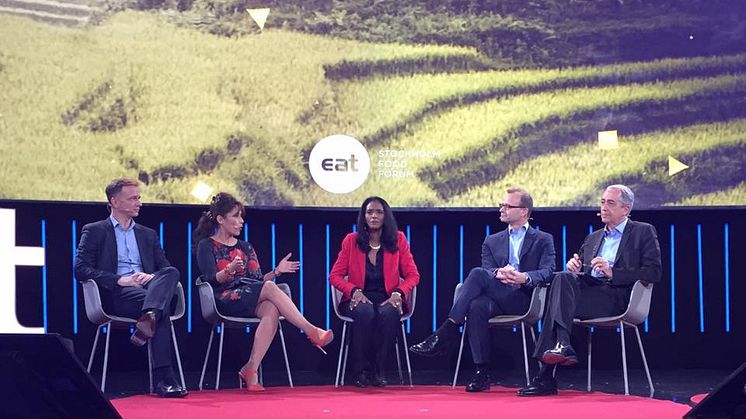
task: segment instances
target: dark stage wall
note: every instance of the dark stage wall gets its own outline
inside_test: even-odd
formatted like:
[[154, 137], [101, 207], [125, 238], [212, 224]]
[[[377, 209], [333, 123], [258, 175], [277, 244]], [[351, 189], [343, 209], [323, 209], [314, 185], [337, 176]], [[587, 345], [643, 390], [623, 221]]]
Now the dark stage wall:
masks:
[[[746, 234], [745, 208], [716, 209], [665, 209], [633, 212], [633, 218], [656, 225], [663, 256], [663, 282], [655, 287], [651, 313], [643, 339], [654, 374], [655, 368], [733, 368], [743, 362], [746, 349], [746, 309], [738, 297], [746, 294], [746, 285], [737, 266], [746, 255], [743, 239]], [[82, 225], [109, 216], [104, 204], [0, 201], [0, 208], [16, 208], [16, 246], [46, 246], [46, 267], [17, 267], [18, 318], [26, 326], [46, 326], [47, 330], [73, 339], [77, 355], [87, 361], [96, 328], [85, 318], [81, 287], [75, 283], [72, 270], [74, 252]], [[335, 260], [342, 237], [352, 229], [357, 210], [293, 209], [247, 209], [247, 237], [254, 244], [264, 271], [269, 269], [289, 251], [303, 263], [300, 274], [281, 276], [280, 281], [290, 284], [295, 302], [310, 320], [321, 326], [328, 324], [341, 336], [341, 325], [328, 304], [327, 271]], [[409, 325], [408, 341], [413, 344], [431, 333], [435, 324], [443, 320], [452, 302], [453, 288], [471, 267], [479, 265], [481, 244], [486, 234], [504, 228], [494, 210], [409, 210], [395, 211], [401, 229], [407, 233], [421, 276], [416, 310]], [[199, 272], [189, 250], [190, 232], [204, 207], [145, 205], [137, 222], [161, 231], [166, 255], [182, 274], [181, 281], [187, 294], [187, 315], [175, 325], [186, 371], [199, 371], [210, 331], [199, 310], [199, 302], [193, 284]], [[601, 226], [594, 210], [551, 210], [535, 210], [533, 224], [554, 235], [558, 267], [562, 267], [590, 229]], [[316, 370], [328, 375], [334, 371], [339, 345], [335, 340], [327, 357], [308, 344], [304, 336], [289, 325], [285, 327], [293, 370]], [[145, 370], [145, 350], [132, 348], [124, 331], [112, 334], [111, 370]], [[522, 368], [520, 332], [494, 331], [494, 364], [500, 368]], [[620, 368], [619, 333], [600, 331], [594, 342], [594, 368]], [[226, 336], [225, 370], [236, 370], [248, 357], [252, 335], [232, 329]], [[412, 358], [414, 369], [452, 368], [455, 362]], [[264, 368], [271, 370], [283, 369], [281, 352], [276, 341], [267, 356]], [[632, 368], [641, 364], [633, 337], [627, 340]], [[584, 349], [585, 333], [577, 333], [579, 350]], [[465, 356], [467, 367], [471, 356]], [[45, 304], [44, 281], [47, 289]]]

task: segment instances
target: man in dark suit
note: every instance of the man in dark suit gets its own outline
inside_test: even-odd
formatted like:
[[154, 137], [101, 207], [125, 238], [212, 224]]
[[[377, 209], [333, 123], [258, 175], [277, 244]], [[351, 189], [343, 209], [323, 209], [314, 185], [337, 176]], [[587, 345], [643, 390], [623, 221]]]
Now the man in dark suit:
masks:
[[155, 231], [135, 223], [134, 218], [138, 215], [141, 206], [139, 185], [136, 180], [121, 178], [112, 181], [105, 190], [111, 213], [110, 218], [83, 226], [75, 263], [75, 275], [81, 282], [92, 278], [97, 284], [105, 301], [110, 301], [112, 314], [138, 319], [130, 342], [137, 346], [142, 346], [150, 339], [153, 357], [153, 376], [156, 383], [155, 392], [162, 397], [184, 397], [188, 392], [178, 384], [171, 363], [171, 340], [170, 327], [171, 302], [175, 293], [179, 278], [179, 271], [170, 265], [164, 254]]
[[570, 336], [574, 318], [585, 319], [619, 315], [626, 310], [634, 283], [639, 280], [648, 283], [658, 283], [661, 278], [661, 254], [655, 228], [650, 224], [632, 221], [628, 217], [634, 203], [634, 193], [625, 185], [613, 185], [606, 188], [601, 200], [600, 216], [605, 227], [588, 234], [579, 251], [567, 263], [565, 272], [557, 273], [553, 279], [543, 320], [543, 329], [537, 342], [534, 357], [538, 358], [542, 365], [539, 373], [528, 386], [517, 391], [519, 396], [539, 396], [557, 394], [557, 386], [554, 372], [556, 364], [566, 366], [577, 364], [577, 356], [570, 343]]
[[510, 188], [500, 206], [500, 220], [508, 224], [509, 228], [487, 237], [482, 244], [482, 265], [472, 269], [463, 284], [459, 298], [455, 301], [447, 319], [435, 333], [422, 342], [408, 348], [412, 353], [428, 356], [445, 354], [459, 338], [459, 324], [467, 323], [468, 336], [473, 358], [476, 365], [476, 373], [466, 387], [466, 392], [479, 392], [490, 388], [489, 366], [490, 352], [489, 319], [497, 315], [526, 313], [529, 305], [533, 288], [545, 284], [555, 269], [555, 251], [552, 235], [539, 231], [529, 225], [528, 221], [533, 208], [533, 200], [528, 192], [519, 188]]

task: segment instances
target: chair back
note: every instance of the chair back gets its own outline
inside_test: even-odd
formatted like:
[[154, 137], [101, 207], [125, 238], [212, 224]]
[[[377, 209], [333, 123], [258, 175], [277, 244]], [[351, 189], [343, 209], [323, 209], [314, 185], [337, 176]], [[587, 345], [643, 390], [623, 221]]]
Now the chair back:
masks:
[[339, 310], [339, 305], [341, 301], [342, 297], [342, 292], [334, 287], [330, 284], [331, 294], [332, 300], [332, 304], [334, 311], [336, 315], [339, 319], [344, 321], [351, 322], [352, 318], [342, 315]]
[[534, 324], [538, 322], [541, 318], [544, 312], [546, 300], [547, 288], [538, 286], [533, 288], [533, 290], [529, 307], [527, 312], [524, 317], [523, 321], [529, 324]]
[[183, 288], [180, 282], [177, 284], [176, 295], [176, 299], [177, 299], [173, 314], [170, 317], [171, 320], [174, 321], [182, 318], [185, 313], [185, 300]]
[[[341, 320], [350, 322], [353, 321], [352, 318], [342, 315], [339, 311], [339, 305], [342, 298], [342, 292], [334, 287], [330, 284], [331, 293], [332, 301], [333, 308], [336, 315]], [[403, 298], [407, 299], [409, 310], [406, 314], [401, 317], [401, 321], [407, 320], [411, 317], [414, 312], [416, 301], [417, 291], [417, 287], [414, 287], [410, 295], [408, 296], [404, 296]], [[347, 276], [345, 276], [345, 280], [349, 280]]]
[[214, 297], [213, 288], [209, 282], [203, 281], [203, 277], [199, 276], [195, 283], [197, 287], [200, 298], [200, 306], [202, 315], [206, 322], [213, 325], [218, 323], [220, 317], [217, 310]]
[[654, 284], [650, 283], [646, 284], [638, 280], [633, 286], [630, 297], [629, 303], [626, 311], [622, 316], [621, 320], [636, 325], [643, 323], [648, 316], [650, 308], [653, 286]]
[[[204, 281], [202, 275], [195, 281], [200, 297], [200, 305], [203, 318], [210, 324], [214, 325], [221, 321], [231, 323], [231, 327], [235, 327], [239, 323], [244, 322], [249, 319], [257, 319], [254, 316], [243, 318], [222, 315], [218, 310], [216, 305], [213, 288], [209, 282]], [[277, 287], [281, 290], [292, 300], [291, 290], [288, 284], [284, 283], [277, 283]]]
[[[408, 320], [413, 314], [415, 309], [416, 303], [417, 291], [417, 287], [415, 286], [412, 290], [412, 291], [407, 300], [408, 308], [409, 306], [409, 311], [403, 316], [401, 318], [402, 321]], [[404, 297], [407, 298], [407, 296]]]
[[104, 312], [98, 287], [96, 282], [92, 279], [87, 280], [82, 282], [84, 300], [86, 315], [90, 322], [97, 325], [103, 324], [109, 321], [110, 317]]
[[457, 284], [454, 290], [453, 303], [454, 306], [461, 293], [461, 289], [463, 285], [463, 283], [458, 283], [460, 284]]
[[[511, 323], [524, 322], [532, 325], [542, 318], [546, 301], [547, 288], [538, 286], [533, 289], [529, 306], [525, 314], [516, 316], [511, 316]], [[460, 296], [463, 283], [459, 283], [455, 288], [453, 302], [454, 304]], [[501, 317], [497, 315], [494, 319]]]

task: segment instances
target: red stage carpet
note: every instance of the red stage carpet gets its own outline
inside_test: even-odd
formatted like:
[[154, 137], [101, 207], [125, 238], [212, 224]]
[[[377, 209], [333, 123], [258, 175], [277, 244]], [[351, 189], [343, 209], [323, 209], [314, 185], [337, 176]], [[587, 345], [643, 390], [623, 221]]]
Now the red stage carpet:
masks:
[[689, 410], [688, 406], [671, 402], [640, 397], [571, 391], [561, 391], [557, 397], [521, 398], [515, 396], [515, 388], [494, 387], [487, 393], [465, 393], [462, 387], [453, 390], [447, 386], [422, 386], [410, 387], [390, 386], [383, 390], [375, 389], [360, 390], [349, 387], [336, 389], [330, 386], [305, 386], [292, 389], [287, 387], [272, 387], [261, 393], [250, 393], [236, 389], [216, 391], [193, 391], [184, 399], [164, 399], [143, 395], [111, 400], [124, 419], [149, 418], [167, 419], [210, 418], [358, 418], [422, 417], [460, 419], [465, 418], [524, 418], [529, 417], [570, 418], [680, 418]]
[[700, 394], [694, 395], [690, 398], [690, 402], [693, 404], [698, 404], [709, 394], [705, 393]]

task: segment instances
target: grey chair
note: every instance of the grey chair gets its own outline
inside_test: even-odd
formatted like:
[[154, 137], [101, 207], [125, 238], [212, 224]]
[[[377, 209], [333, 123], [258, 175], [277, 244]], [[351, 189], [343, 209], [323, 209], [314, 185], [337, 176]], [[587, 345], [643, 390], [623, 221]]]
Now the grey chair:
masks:
[[[99, 288], [94, 280], [90, 279], [82, 282], [86, 316], [92, 323], [98, 325], [90, 355], [87, 370], [90, 374], [97, 347], [98, 339], [102, 330], [106, 327], [106, 335], [101, 386], [101, 391], [105, 392], [106, 379], [108, 364], [108, 358], [111, 329], [124, 329], [128, 330], [136, 324], [137, 319], [118, 316], [108, 314], [104, 311], [101, 300]], [[186, 389], [185, 381], [173, 322], [183, 317], [185, 310], [185, 300], [182, 286], [178, 282], [176, 292], [177, 301], [174, 313], [170, 316], [171, 322], [171, 333], [182, 387]], [[152, 354], [149, 341], [148, 344], [149, 382], [149, 392], [153, 393], [152, 364]]]
[[[332, 297], [332, 303], [336, 316], [343, 321], [343, 325], [341, 343], [335, 380], [335, 388], [344, 385], [344, 380], [349, 352], [350, 336], [347, 332], [347, 326], [355, 321], [352, 318], [341, 314], [338, 307], [342, 297], [342, 292], [330, 285]], [[408, 313], [401, 316], [401, 334], [407, 366], [409, 382], [410, 387], [413, 387], [411, 364], [407, 348], [408, 348], [404, 323], [413, 315], [416, 303], [417, 288], [415, 287], [412, 292], [407, 301], [409, 309]], [[401, 385], [405, 383], [402, 370], [398, 338], [395, 341], [395, 348], [398, 371]]]
[[[536, 343], [536, 337], [533, 327], [541, 318], [543, 314], [545, 306], [547, 287], [535, 287], [532, 292], [530, 303], [526, 313], [519, 315], [501, 315], [491, 318], [488, 323], [490, 327], [520, 327], [522, 335], [523, 351], [525, 372], [527, 385], [530, 384], [530, 379], [526, 335], [526, 330], [527, 325], [531, 333], [533, 342]], [[456, 367], [452, 384], [452, 388], [455, 388], [458, 376], [464, 345], [464, 340], [466, 333], [466, 324], [464, 324], [460, 342], [459, 350]], [[461, 283], [456, 286], [454, 293], [454, 303], [459, 298], [462, 285]]]
[[[203, 383], [212, 343], [215, 332], [216, 326], [220, 324], [220, 334], [216, 374], [216, 379], [215, 390], [219, 389], [223, 349], [224, 336], [227, 329], [231, 328], [238, 329], [243, 329], [248, 325], [257, 324], [262, 320], [257, 317], [238, 317], [226, 316], [219, 313], [215, 301], [213, 288], [210, 283], [203, 281], [201, 277], [197, 279], [196, 284], [200, 297], [200, 306], [203, 317], [211, 326], [211, 331], [199, 383], [199, 390], [203, 390]], [[289, 364], [287, 351], [282, 326], [282, 321], [285, 317], [280, 316], [280, 320], [278, 327], [290, 388], [294, 387]], [[291, 291], [287, 284], [281, 283], [276, 285], [289, 297], [291, 297]], [[259, 366], [259, 377], [261, 382], [262, 378], [261, 365]], [[242, 382], [239, 379], [239, 388]]]
[[582, 320], [578, 319], [574, 319], [574, 324], [588, 328], [588, 349], [587, 390], [591, 392], [591, 375], [592, 335], [591, 328], [619, 328], [621, 340], [621, 347], [623, 370], [625, 389], [625, 395], [629, 395], [629, 389], [625, 339], [625, 335], [624, 331], [625, 327], [633, 328], [635, 331], [647, 378], [650, 390], [650, 397], [652, 398], [654, 394], [654, 388], [642, 343], [639, 331], [638, 325], [644, 322], [648, 316], [650, 308], [653, 284], [646, 284], [641, 281], [637, 281], [633, 286], [628, 307], [622, 315]]

